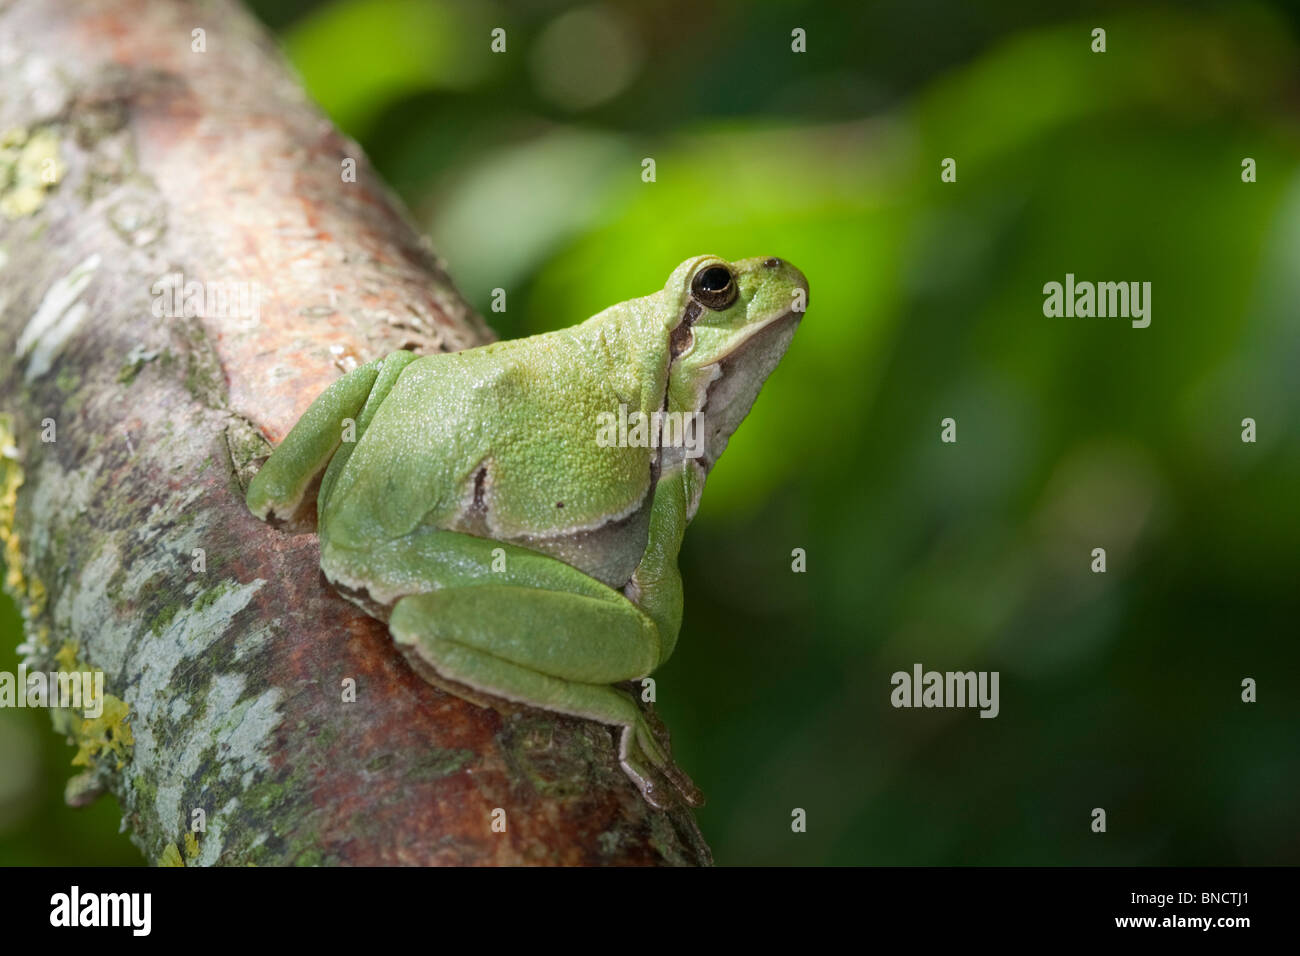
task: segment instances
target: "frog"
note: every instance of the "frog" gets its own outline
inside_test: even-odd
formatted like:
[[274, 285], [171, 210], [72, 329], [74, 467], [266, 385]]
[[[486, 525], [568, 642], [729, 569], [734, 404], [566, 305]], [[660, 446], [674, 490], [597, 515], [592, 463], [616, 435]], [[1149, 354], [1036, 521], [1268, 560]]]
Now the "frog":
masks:
[[504, 711], [531, 706], [613, 727], [619, 766], [653, 808], [702, 805], [702, 792], [669, 755], [668, 744], [637, 704], [635, 688], [672, 656], [683, 621], [683, 583], [677, 560], [686, 527], [698, 511], [706, 478], [787, 349], [807, 307], [808, 283], [802, 272], [781, 258], [759, 257], [733, 261], [706, 254], [682, 261], [658, 292], [618, 303], [571, 327], [456, 351], [421, 355], [402, 349], [351, 369], [328, 386], [303, 413], [246, 488], [246, 506], [259, 520], [318, 531], [321, 572], [339, 593], [382, 622], [414, 671], [429, 683], [475, 704]]

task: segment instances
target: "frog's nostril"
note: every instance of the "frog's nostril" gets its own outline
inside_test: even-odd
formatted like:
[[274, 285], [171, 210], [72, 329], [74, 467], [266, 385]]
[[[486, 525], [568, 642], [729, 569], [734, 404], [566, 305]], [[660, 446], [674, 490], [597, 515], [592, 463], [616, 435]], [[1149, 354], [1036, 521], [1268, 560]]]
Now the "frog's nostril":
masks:
[[764, 262], [764, 266], [770, 269], [774, 269], [780, 267], [782, 263], [779, 258], [769, 258]]

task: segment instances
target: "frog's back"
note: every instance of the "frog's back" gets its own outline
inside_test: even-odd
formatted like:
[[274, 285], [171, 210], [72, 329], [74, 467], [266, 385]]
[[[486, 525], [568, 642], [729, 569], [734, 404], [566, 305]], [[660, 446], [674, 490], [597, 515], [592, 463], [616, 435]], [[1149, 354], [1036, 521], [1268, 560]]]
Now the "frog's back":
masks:
[[621, 402], [634, 409], [658, 400], [628, 382], [636, 382], [611, 365], [606, 342], [596, 329], [580, 326], [526, 339], [503, 342], [461, 352], [420, 357], [405, 368], [362, 435], [332, 490], [321, 521], [332, 542], [347, 547], [366, 547], [401, 536], [421, 526], [460, 530], [505, 541], [546, 537], [600, 525], [637, 511], [650, 490], [650, 448], [603, 448], [595, 444], [600, 412], [617, 412]]

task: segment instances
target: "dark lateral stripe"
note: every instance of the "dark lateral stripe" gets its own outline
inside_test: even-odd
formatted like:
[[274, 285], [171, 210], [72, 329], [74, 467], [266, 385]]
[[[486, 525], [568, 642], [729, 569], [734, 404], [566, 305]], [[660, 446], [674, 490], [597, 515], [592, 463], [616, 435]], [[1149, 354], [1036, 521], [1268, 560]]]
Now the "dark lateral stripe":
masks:
[[693, 337], [691, 326], [701, 313], [703, 307], [696, 301], [692, 299], [684, 311], [682, 319], [678, 326], [673, 329], [670, 338], [670, 358], [675, 358], [683, 352], [689, 345]]

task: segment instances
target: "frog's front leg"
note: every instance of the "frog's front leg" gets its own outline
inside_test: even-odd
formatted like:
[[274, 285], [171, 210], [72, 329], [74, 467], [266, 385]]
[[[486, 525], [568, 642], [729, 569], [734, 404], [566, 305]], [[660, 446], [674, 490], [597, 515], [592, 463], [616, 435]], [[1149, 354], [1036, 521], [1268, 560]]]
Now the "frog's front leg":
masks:
[[698, 502], [704, 479], [702, 471], [690, 459], [675, 464], [661, 473], [652, 505], [649, 534], [645, 552], [623, 593], [656, 622], [662, 643], [660, 664], [666, 661], [674, 650], [682, 621], [683, 593], [678, 557], [685, 530]]
[[673, 802], [657, 782], [665, 777], [686, 802], [698, 806], [703, 800], [696, 786], [676, 766], [655, 737], [631, 695], [610, 685], [643, 677], [658, 665], [663, 647], [655, 622], [622, 595], [565, 563], [536, 552], [456, 532], [424, 530], [364, 554], [326, 547], [321, 564], [330, 578], [345, 589], [365, 586], [371, 600], [383, 604], [395, 599], [389, 619], [389, 631], [418, 669], [475, 693], [550, 710], [621, 727], [619, 763], [654, 806]]

